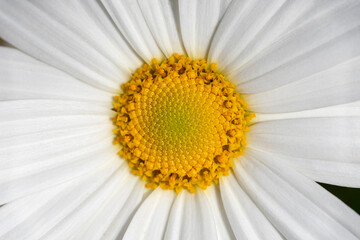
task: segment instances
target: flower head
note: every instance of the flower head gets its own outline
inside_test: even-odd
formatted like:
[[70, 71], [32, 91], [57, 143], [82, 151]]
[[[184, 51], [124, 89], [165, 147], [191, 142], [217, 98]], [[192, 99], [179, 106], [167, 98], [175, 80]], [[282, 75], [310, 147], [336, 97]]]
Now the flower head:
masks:
[[315, 181], [350, 187], [359, 187], [360, 123], [360, 85], [358, 77], [360, 66], [360, 4], [357, 0], [314, 2], [294, 1], [148, 0], [56, 1], [0, 0], [0, 36], [14, 47], [0, 47], [0, 227], [0, 238], [7, 239], [299, 239], [360, 239], [360, 218], [356, 213], [321, 187]]

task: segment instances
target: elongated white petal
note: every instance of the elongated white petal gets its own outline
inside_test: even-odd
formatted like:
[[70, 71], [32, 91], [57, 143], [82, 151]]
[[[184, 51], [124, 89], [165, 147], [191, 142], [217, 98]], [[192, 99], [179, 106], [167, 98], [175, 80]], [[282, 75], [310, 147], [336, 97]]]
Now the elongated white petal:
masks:
[[222, 197], [225, 210], [233, 231], [237, 239], [260, 239], [282, 239], [281, 235], [277, 231], [272, 225], [269, 221], [261, 212], [258, 208], [241, 188], [232, 173], [231, 175], [221, 178], [220, 184], [221, 196]]
[[93, 126], [89, 132], [82, 131], [85, 129], [77, 129], [77, 132], [68, 136], [66, 134], [62, 136], [60, 135], [52, 137], [50, 135], [49, 139], [33, 139], [37, 142], [32, 143], [31, 141], [25, 144], [24, 143], [0, 150], [0, 156], [2, 160], [0, 163], [0, 168], [4, 169], [23, 166], [27, 164], [33, 164], [59, 157], [59, 161], [63, 157], [65, 161], [65, 155], [70, 157], [70, 158], [78, 154], [81, 155], [81, 152], [89, 151], [88, 147], [96, 145], [97, 143], [104, 142], [98, 146], [105, 147], [114, 151], [115, 147], [111, 145], [113, 136], [111, 134], [110, 129], [103, 131], [107, 128], [100, 127], [94, 128]]
[[[62, 153], [55, 154], [55, 156], [48, 156], [48, 158], [30, 160], [16, 161], [12, 162], [8, 160], [1, 164], [0, 172], [1, 174], [0, 179], [0, 183], [17, 180], [21, 178], [28, 177], [33, 178], [37, 174], [50, 171], [55, 171], [56, 175], [60, 173], [61, 167], [65, 167], [69, 165], [74, 164], [73, 168], [77, 164], [91, 165], [95, 161], [104, 161], [102, 160], [98, 160], [96, 157], [103, 156], [105, 151], [110, 152], [110, 154], [116, 154], [116, 148], [111, 145], [111, 141], [108, 142], [104, 141], [96, 144], [91, 144], [91, 142], [85, 147], [77, 149], [73, 151]], [[53, 139], [49, 139], [41, 142], [40, 141], [36, 144], [30, 145], [32, 146], [41, 145], [45, 148], [47, 144], [51, 143]], [[61, 134], [64, 134], [57, 137], [66, 135], [66, 131], [62, 131]], [[70, 139], [75, 137], [73, 135], [67, 138]], [[79, 129], [75, 129], [71, 131], [76, 131]], [[50, 178], [55, 177], [52, 174]], [[11, 153], [8, 157], [11, 158]], [[18, 149], [22, 147], [19, 145]], [[34, 142], [36, 139], [34, 136]], [[11, 148], [12, 146], [8, 147]]]
[[209, 61], [218, 63], [220, 69], [226, 73], [230, 72], [229, 71], [227, 66], [237, 60], [237, 56], [253, 41], [262, 30], [266, 24], [276, 13], [280, 9], [284, 2], [283, 0], [270, 1], [260, 0], [254, 1], [232, 1], [217, 30], [210, 48], [209, 55]]
[[248, 148], [255, 152], [256, 152], [269, 158], [275, 158], [278, 162], [292, 167], [304, 175], [315, 181], [335, 185], [358, 188], [360, 187], [360, 163], [345, 162], [344, 160], [340, 159], [337, 161], [331, 161], [313, 158], [304, 158], [291, 156], [273, 152], [263, 150], [249, 145]]
[[172, 207], [164, 239], [172, 239], [170, 240], [183, 239], [195, 240], [198, 239], [218, 239], [216, 229], [216, 227], [213, 214], [212, 215], [211, 207], [203, 191], [198, 189], [196, 194], [192, 194], [186, 191], [182, 191], [177, 197]]
[[[38, 194], [54, 195], [50, 198], [47, 198], [47, 201], [41, 201], [41, 206], [25, 216], [21, 216], [21, 209], [17, 209], [9, 219], [10, 224], [7, 227], [1, 236], [4, 239], [38, 239], [58, 224], [68, 215], [85, 202], [89, 197], [91, 198], [94, 193], [100, 194], [105, 191], [104, 189], [108, 188], [111, 184], [104, 184], [107, 179], [116, 171], [120, 165], [118, 161], [104, 161], [101, 167], [73, 181], [66, 184], [61, 190], [56, 192], [56, 194], [52, 194], [53, 190], [52, 189]], [[20, 206], [25, 209], [31, 207], [30, 203]], [[7, 207], [7, 205], [5, 205], [5, 212]], [[93, 213], [94, 210], [90, 212]]]
[[65, 189], [71, 185], [69, 183], [65, 183], [48, 189], [11, 202], [6, 204], [0, 208], [0, 236], [2, 236], [11, 230], [15, 228], [33, 214], [38, 211], [47, 203]]
[[156, 43], [146, 23], [139, 6], [136, 2], [137, 1], [129, 0], [118, 1], [114, 0], [101, 0], [107, 10], [111, 16], [116, 25], [127, 40], [128, 42], [143, 60], [149, 63], [152, 58], [160, 58], [160, 59], [164, 57], [160, 49]]
[[255, 94], [250, 94], [245, 98], [249, 104], [249, 108], [253, 111], [258, 112], [272, 113], [281, 112], [289, 112], [312, 109], [351, 102], [360, 99], [360, 80], [358, 77], [360, 74], [360, 56], [348, 62], [336, 66], [327, 70], [303, 79], [291, 83], [275, 89]]
[[174, 53], [185, 54], [181, 37], [180, 29], [178, 8], [177, 1], [165, 0], [155, 0], [143, 1], [139, 0], [138, 2], [146, 22], [158, 46], [159, 46], [166, 57], [170, 57]]
[[72, 128], [55, 130], [46, 132], [42, 132], [23, 135], [12, 136], [0, 139], [0, 150], [1, 150], [13, 147], [16, 148], [21, 148], [21, 147], [53, 140], [57, 139], [70, 138], [76, 136], [83, 135], [87, 133], [94, 132], [99, 132], [103, 131], [109, 133], [109, 137], [113, 127], [107, 122], [105, 122], [100, 124], [96, 125], [76, 127]]
[[289, 119], [308, 118], [331, 117], [360, 117], [360, 101], [353, 102], [339, 105], [338, 105], [321, 108], [309, 110], [295, 112], [285, 113], [275, 113], [271, 114], [261, 113], [256, 113], [256, 118], [253, 119], [252, 122], [255, 123], [267, 121], [282, 120]]
[[28, 119], [19, 119], [10, 121], [0, 122], [0, 137], [10, 137], [22, 135], [26, 135], [32, 133], [38, 133], [55, 130], [76, 128], [93, 126], [98, 127], [99, 125], [110, 124], [109, 116], [103, 115], [71, 115], [69, 116], [57, 116], [47, 117]]
[[[30, 146], [28, 147], [34, 147], [35, 153], [30, 154], [30, 161], [25, 154], [18, 158], [15, 154], [5, 154], [7, 161], [1, 165], [0, 192], [1, 194], [0, 203], [5, 203], [10, 201], [47, 188], [63, 182], [65, 182], [82, 175], [100, 166], [103, 162], [119, 158], [116, 153], [115, 147], [106, 146], [107, 144], [100, 144], [96, 145], [91, 149], [87, 148], [67, 153], [51, 151], [49, 156], [44, 154], [39, 147], [46, 148], [51, 144], [57, 143], [50, 140], [41, 144]], [[10, 159], [19, 160], [13, 164]], [[31, 161], [31, 157], [37, 157], [39, 158]], [[18, 164], [22, 162], [27, 162], [26, 165]], [[67, 139], [60, 139], [63, 141]], [[51, 155], [51, 153], [56, 155]]]
[[215, 221], [218, 239], [227, 240], [235, 239], [235, 237], [228, 219], [224, 208], [223, 203], [218, 185], [213, 184], [213, 185], [207, 188], [204, 192], [211, 206]]
[[11, 121], [21, 119], [36, 119], [40, 118], [58, 116], [81, 115], [88, 115], [86, 116], [95, 115], [103, 115], [111, 116], [115, 114], [109, 109], [111, 108], [96, 104], [87, 102], [83, 102], [62, 100], [54, 100], [41, 99], [37, 100], [24, 100], [2, 101], [0, 103], [0, 122]]
[[[245, 48], [238, 52], [234, 52], [234, 55], [228, 57], [231, 57], [231, 59], [224, 70], [229, 73], [239, 68], [246, 63], [272, 43], [280, 36], [294, 27], [296, 23], [303, 24], [307, 19], [302, 19], [302, 16], [313, 8], [314, 1], [286, 1], [281, 6], [275, 14], [266, 22], [264, 26], [251, 41]], [[228, 51], [235, 47], [237, 39], [231, 39], [231, 45], [225, 45], [224, 48]], [[219, 38], [218, 42], [224, 41], [223, 39]]]
[[[68, 151], [79, 149], [107, 138], [113, 137], [111, 120], [109, 118], [112, 114], [110, 110], [104, 107], [88, 103], [56, 100], [28, 100], [24, 101], [6, 101], [0, 102], [0, 124], [4, 145], [1, 147], [0, 154], [2, 161], [0, 161], [0, 168], [13, 166], [19, 166], [40, 161], [57, 154], [69, 153]], [[77, 121], [73, 122], [72, 116], [79, 117], [85, 121], [89, 121], [90, 124], [82, 124]], [[56, 121], [64, 121], [69, 121], [66, 123], [60, 122], [56, 125]], [[105, 120], [104, 117], [109, 119], [100, 123], [99, 120]], [[41, 126], [42, 122], [43, 124], [50, 123], [46, 126]], [[107, 141], [111, 146], [111, 140]], [[61, 125], [65, 128], [62, 131]], [[7, 148], [4, 147], [12, 145]]]
[[[88, 239], [97, 240], [102, 238], [107, 239], [116, 238], [110, 236], [107, 231], [109, 227], [111, 227], [114, 221], [121, 223], [121, 227], [125, 229], [128, 221], [131, 219], [131, 215], [138, 207], [143, 197], [145, 190], [143, 185], [136, 176], [131, 176], [127, 165], [122, 170], [113, 175], [114, 184], [105, 186], [100, 192], [93, 196], [82, 206], [77, 211], [73, 213], [61, 224], [52, 231], [49, 238], [56, 235], [63, 239], [67, 239], [73, 237], [76, 239]], [[122, 234], [119, 227], [117, 234]], [[122, 238], [122, 236], [118, 236], [117, 239]]]
[[360, 39], [360, 17], [358, 13], [360, 9], [360, 5], [358, 1], [350, 1], [340, 7], [319, 16], [305, 24], [284, 35], [278, 40], [263, 51], [246, 64], [230, 74], [230, 78], [239, 84], [239, 89], [245, 93], [255, 93], [270, 90], [302, 79], [347, 61], [360, 55], [360, 46], [357, 44]]
[[358, 227], [360, 223], [360, 217], [351, 209], [316, 183], [293, 170], [293, 169], [280, 164], [273, 158], [267, 158], [260, 154], [255, 155], [254, 153], [248, 150], [245, 156], [235, 165], [234, 170], [236, 177], [240, 184], [265, 215], [286, 239], [358, 239], [360, 236], [360, 231]]
[[[224, 50], [218, 49], [219, 57], [224, 58], [227, 63], [224, 67], [219, 64], [228, 75], [233, 71], [240, 68], [261, 52], [267, 47], [273, 43], [286, 33], [308, 22], [313, 20], [313, 19], [346, 3], [345, 1], [324, 1], [312, 0], [310, 1], [285, 1], [272, 17], [267, 21], [263, 27], [245, 48], [238, 45], [238, 40], [245, 37], [237, 34], [236, 36], [237, 26], [231, 24], [232, 18], [228, 19], [229, 24], [224, 24], [219, 27], [221, 28], [233, 28], [232, 35], [228, 38], [222, 38], [221, 36], [214, 42], [212, 47], [216, 50], [218, 43]], [[255, 15], [257, 16], [249, 16], [251, 17], [257, 18], [262, 16]], [[236, 11], [241, 12], [241, 8]], [[263, 15], [259, 11], [257, 14]], [[242, 28], [247, 28], [245, 24]], [[227, 40], [229, 44], [224, 44]], [[245, 18], [240, 20], [244, 22]]]
[[338, 117], [334, 118], [317, 118], [295, 119], [284, 120], [263, 122], [258, 124], [253, 125], [251, 130], [248, 135], [248, 142], [257, 148], [282, 154], [301, 158], [318, 159], [330, 161], [335, 161], [359, 163], [360, 145], [360, 118], [356, 117]]
[[137, 211], [124, 235], [123, 239], [129, 239], [127, 240], [138, 239], [158, 239], [160, 240], [164, 238], [165, 231], [168, 219], [172, 205], [176, 195], [173, 191], [165, 191], [160, 188], [158, 188], [151, 193], [149, 197], [142, 203], [140, 207]]
[[[292, 166], [305, 175], [316, 181], [338, 185], [352, 187], [360, 187], [360, 162], [357, 156], [356, 149], [359, 144], [357, 137], [358, 120], [360, 116], [360, 102], [352, 103], [313, 110], [293, 113], [281, 114], [261, 114], [257, 116], [258, 123], [253, 126], [254, 133], [259, 140], [250, 140], [248, 147], [254, 149], [261, 151], [264, 155], [271, 154], [283, 163]], [[272, 134], [277, 135], [270, 141], [268, 137]], [[341, 152], [350, 150], [343, 156], [341, 156]], [[279, 144], [283, 144], [278, 141], [286, 143], [281, 147], [275, 145]], [[308, 151], [310, 154], [304, 155], [302, 151]], [[265, 142], [271, 142], [273, 140], [274, 146]], [[252, 138], [252, 130], [248, 138]], [[333, 148], [333, 144], [339, 145]]]
[[0, 112], [1, 118], [0, 123], [1, 135], [3, 144], [0, 151], [0, 169], [19, 168], [23, 169], [26, 165], [33, 164], [32, 166], [58, 158], [65, 161], [88, 151], [86, 148], [98, 143], [103, 146], [106, 145], [108, 150], [114, 148], [111, 144], [113, 138], [111, 121], [109, 117], [110, 110], [103, 107], [85, 103], [66, 101], [44, 100], [27, 100], [25, 101], [8, 101], [0, 102]]
[[13, 48], [0, 47], [0, 100], [36, 99], [53, 99], [74, 100], [101, 103], [109, 107], [112, 99], [112, 94], [89, 85], [72, 77], [65, 73], [39, 61]]
[[[112, 146], [112, 125], [110, 120], [111, 112], [108, 108], [93, 103], [52, 100], [21, 100], [17, 101], [5, 101], [0, 104], [0, 112], [1, 118], [0, 125], [2, 137], [0, 141], [0, 169], [1, 175], [0, 180], [1, 204], [69, 180], [81, 175], [99, 166], [104, 159], [113, 159], [116, 155], [116, 148]], [[65, 123], [55, 121], [68, 120]], [[72, 114], [77, 121], [73, 121]], [[84, 120], [83, 124], [77, 120]]]
[[216, 28], [226, 9], [230, 1], [226, 0], [204, 0], [196, 1], [188, 0], [179, 1], [179, 13], [181, 32], [182, 39], [187, 52], [188, 56], [194, 59], [200, 59], [207, 58], [207, 54], [210, 46], [210, 44]]
[[[108, 227], [106, 231], [101, 238], [102, 240], [117, 239], [122, 239], [125, 232], [132, 218], [136, 211], [140, 206], [144, 198], [149, 194], [149, 190], [144, 188], [144, 182], [138, 181], [133, 188], [133, 190], [121, 208], [121, 209], [116, 212], [116, 216], [113, 218], [111, 223]], [[138, 176], [131, 176], [136, 178]], [[140, 179], [135, 179], [138, 180]]]
[[0, 1], [0, 27], [1, 37], [23, 51], [45, 62], [65, 71], [87, 83], [105, 90], [115, 92], [121, 82], [127, 81], [131, 72], [139, 66], [141, 62], [116, 31], [117, 31], [108, 19], [106, 14], [98, 3], [93, 1], [20, 1], [16, 0], [12, 1]]

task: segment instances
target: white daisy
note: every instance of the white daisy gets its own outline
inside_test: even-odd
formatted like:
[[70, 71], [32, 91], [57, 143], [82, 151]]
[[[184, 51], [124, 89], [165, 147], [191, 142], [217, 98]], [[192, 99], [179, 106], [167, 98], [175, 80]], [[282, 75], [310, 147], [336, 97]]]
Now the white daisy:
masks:
[[[321, 187], [315, 181], [350, 187], [360, 187], [360, 49], [360, 2], [356, 0], [336, 1], [235, 0], [231, 1], [211, 0], [138, 0], [67, 1], [15, 0], [0, 0], [0, 36], [16, 48], [0, 47], [0, 224], [0, 239], [275, 239], [360, 239], [360, 216]], [[155, 179], [144, 179], [154, 184], [155, 191], [144, 187], [145, 182], [131, 173], [126, 160], [118, 157], [119, 146], [114, 146], [113, 97], [121, 93], [120, 88], [145, 63], [151, 63], [152, 58], [167, 59], [175, 53], [186, 55], [193, 59], [206, 59], [217, 64], [219, 71], [236, 85], [237, 90], [256, 114], [246, 135], [247, 145], [242, 156], [235, 160], [229, 176], [221, 172], [219, 183], [191, 193], [185, 188], [179, 193], [158, 187]]]

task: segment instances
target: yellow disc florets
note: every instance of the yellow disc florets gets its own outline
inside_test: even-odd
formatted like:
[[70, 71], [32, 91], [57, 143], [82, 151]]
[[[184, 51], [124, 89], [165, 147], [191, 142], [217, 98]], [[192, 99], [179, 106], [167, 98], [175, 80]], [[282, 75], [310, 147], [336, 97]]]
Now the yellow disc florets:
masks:
[[133, 174], [140, 176], [146, 183], [146, 187], [155, 188], [159, 186], [164, 189], [171, 189], [179, 192], [184, 188], [194, 193], [197, 186], [205, 190], [213, 181], [217, 183], [220, 176], [229, 174], [229, 170], [232, 165], [231, 159], [243, 153], [243, 149], [246, 144], [244, 132], [248, 130], [248, 123], [254, 115], [249, 113], [246, 104], [235, 91], [235, 85], [227, 81], [224, 76], [216, 72], [216, 64], [207, 65], [206, 60], [193, 60], [181, 55], [175, 54], [159, 64], [154, 58], [151, 65], [146, 64], [136, 71], [129, 82], [122, 85], [123, 93], [114, 98], [114, 109], [118, 112], [113, 121], [117, 127], [114, 131], [116, 135], [115, 144], [121, 144], [122, 148], [118, 153], [128, 161]]

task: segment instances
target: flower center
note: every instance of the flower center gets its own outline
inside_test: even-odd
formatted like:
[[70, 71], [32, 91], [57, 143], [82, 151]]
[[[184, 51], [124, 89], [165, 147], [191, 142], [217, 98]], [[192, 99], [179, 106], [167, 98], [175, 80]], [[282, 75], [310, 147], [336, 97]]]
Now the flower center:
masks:
[[114, 107], [118, 114], [113, 119], [117, 128], [113, 131], [117, 135], [113, 143], [122, 145], [119, 155], [128, 160], [132, 173], [137, 175], [146, 182], [146, 187], [153, 188], [159, 186], [163, 189], [170, 189], [179, 192], [184, 188], [194, 193], [197, 186], [204, 189], [213, 182], [217, 183], [220, 176], [229, 174], [229, 170], [233, 164], [231, 159], [242, 154], [246, 143], [244, 132], [248, 130], [248, 123], [255, 115], [248, 112], [247, 105], [235, 91], [235, 85], [227, 81], [224, 76], [216, 72], [216, 64], [207, 65], [206, 60], [192, 60], [182, 55], [175, 54], [160, 63], [154, 58], [151, 65], [146, 64], [136, 71], [129, 82], [122, 85], [123, 93], [114, 97]]

